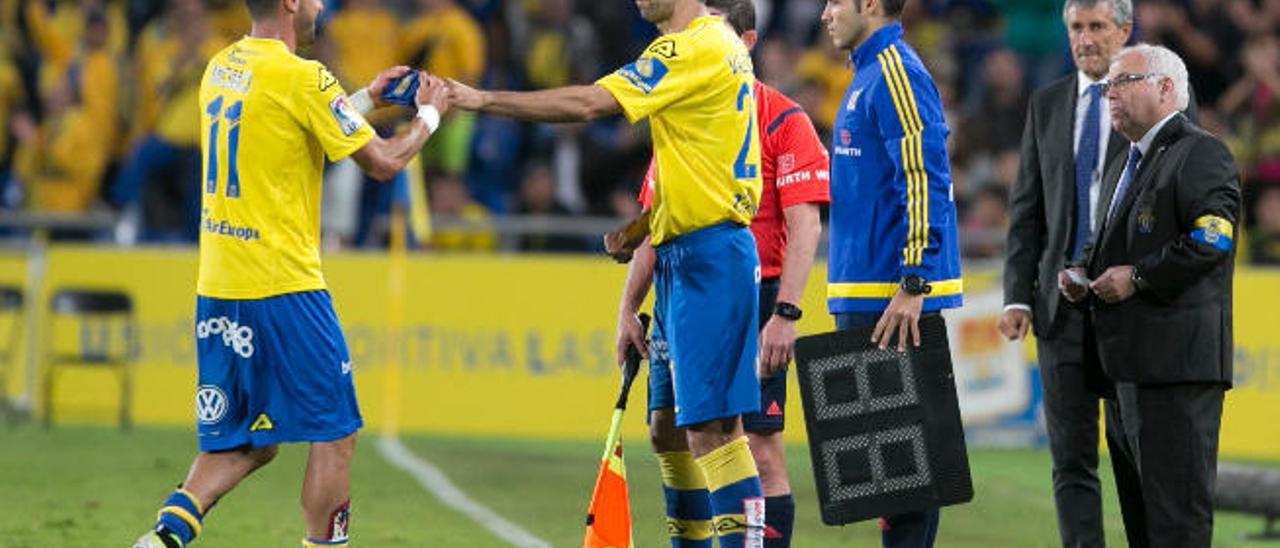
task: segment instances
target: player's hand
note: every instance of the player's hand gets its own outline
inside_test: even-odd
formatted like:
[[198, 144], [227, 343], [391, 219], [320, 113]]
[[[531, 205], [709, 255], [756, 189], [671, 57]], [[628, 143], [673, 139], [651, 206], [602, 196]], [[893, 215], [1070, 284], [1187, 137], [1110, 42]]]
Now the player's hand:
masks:
[[1089, 285], [1089, 288], [1105, 302], [1111, 304], [1123, 301], [1133, 295], [1136, 289], [1132, 280], [1133, 266], [1124, 265], [1111, 267]]
[[406, 66], [401, 65], [392, 67], [380, 73], [375, 78], [367, 87], [368, 93], [376, 108], [382, 108], [391, 104], [383, 99], [383, 94], [387, 86], [390, 82], [403, 76], [413, 69]]
[[625, 362], [628, 347], [635, 347], [643, 358], [648, 358], [648, 350], [644, 335], [644, 328], [635, 312], [621, 312], [618, 317], [616, 343], [616, 363], [621, 367]]
[[630, 261], [638, 244], [627, 240], [626, 226], [609, 232], [604, 235], [603, 240], [606, 254], [613, 258], [616, 262], [624, 264]]
[[887, 349], [890, 339], [896, 335], [898, 351], [905, 351], [908, 337], [912, 340], [914, 346], [919, 347], [921, 343], [918, 322], [921, 312], [924, 299], [924, 295], [909, 295], [899, 288], [875, 327], [871, 339], [872, 343], [878, 343], [881, 350]]
[[640, 215], [623, 226], [604, 235], [603, 240], [606, 254], [613, 258], [617, 263], [626, 263], [630, 261], [636, 249], [644, 243], [646, 238], [649, 234], [649, 223], [651, 210], [645, 209]]
[[784, 374], [788, 365], [794, 357], [794, 344], [796, 337], [796, 330], [795, 321], [773, 315], [766, 324], [760, 335], [760, 355], [758, 377], [762, 379], [771, 377], [779, 373]]
[[[1058, 283], [1060, 291], [1069, 302], [1077, 303], [1083, 300], [1089, 291], [1088, 285], [1077, 283], [1076, 278], [1083, 279], [1085, 272], [1083, 268], [1077, 267], [1060, 271]], [[1075, 279], [1071, 272], [1077, 274]]]
[[447, 85], [450, 101], [459, 108], [470, 111], [475, 111], [481, 109], [484, 103], [484, 99], [483, 92], [477, 90], [467, 85], [452, 79], [448, 79]]
[[1019, 308], [1011, 308], [1004, 311], [998, 323], [998, 328], [1001, 334], [1008, 340], [1014, 341], [1023, 339], [1027, 334], [1031, 321], [1031, 315], [1029, 311]]
[[435, 107], [441, 116], [445, 115], [452, 104], [448, 84], [443, 80], [437, 77], [429, 75], [424, 72], [419, 73], [420, 82], [416, 99], [419, 106], [431, 105]]

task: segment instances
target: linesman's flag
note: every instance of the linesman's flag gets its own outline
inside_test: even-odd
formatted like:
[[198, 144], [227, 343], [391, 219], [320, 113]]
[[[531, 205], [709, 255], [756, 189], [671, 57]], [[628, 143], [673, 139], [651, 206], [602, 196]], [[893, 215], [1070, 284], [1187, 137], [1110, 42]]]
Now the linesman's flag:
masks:
[[586, 519], [586, 531], [583, 544], [583, 548], [630, 548], [632, 544], [631, 521], [623, 449], [620, 434], [623, 410], [616, 408], [610, 435], [597, 477]]
[[[639, 350], [631, 346], [627, 351], [622, 369], [623, 377], [619, 396], [614, 409], [609, 432], [592, 496], [586, 516], [586, 530], [583, 543], [583, 548], [629, 548], [633, 546], [628, 494], [621, 436], [622, 421], [630, 388], [638, 371], [641, 356]], [[638, 318], [642, 326], [642, 331], [648, 330], [649, 316], [641, 313]]]

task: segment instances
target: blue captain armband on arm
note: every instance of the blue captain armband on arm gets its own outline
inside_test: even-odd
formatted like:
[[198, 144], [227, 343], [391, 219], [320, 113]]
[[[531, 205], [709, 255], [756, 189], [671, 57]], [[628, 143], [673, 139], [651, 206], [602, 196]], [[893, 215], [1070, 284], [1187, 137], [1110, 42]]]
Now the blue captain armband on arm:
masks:
[[419, 75], [419, 71], [411, 70], [402, 76], [388, 82], [381, 95], [382, 100], [393, 104], [412, 107], [416, 105], [416, 94], [420, 84]]
[[1224, 252], [1230, 251], [1233, 237], [1233, 226], [1231, 222], [1221, 217], [1210, 215], [1205, 215], [1196, 219], [1194, 229], [1190, 234], [1191, 239], [1214, 247]]

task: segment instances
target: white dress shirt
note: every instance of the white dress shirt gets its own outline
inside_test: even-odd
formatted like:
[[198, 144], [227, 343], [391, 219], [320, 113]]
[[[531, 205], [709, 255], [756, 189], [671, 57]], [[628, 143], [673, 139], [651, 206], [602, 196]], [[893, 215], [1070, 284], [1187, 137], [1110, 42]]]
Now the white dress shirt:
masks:
[[[1105, 93], [1099, 96], [1100, 105], [1099, 144], [1097, 163], [1092, 173], [1089, 194], [1089, 216], [1092, 230], [1097, 228], [1097, 206], [1100, 195], [1101, 184], [1111, 131], [1111, 118], [1108, 99]], [[1085, 118], [1089, 105], [1088, 87], [1101, 81], [1092, 79], [1082, 71], [1077, 72], [1077, 92], [1072, 141], [1073, 160], [1078, 151]], [[1029, 303], [1012, 303], [1005, 306], [1003, 310], [1019, 309], [1031, 312]]]
[[[1111, 118], [1108, 99], [1105, 93], [1099, 96], [1100, 103], [1099, 146], [1097, 162], [1092, 174], [1089, 195], [1091, 232], [1098, 226], [1097, 211], [1097, 206], [1100, 194], [1101, 184], [1111, 131]], [[1073, 136], [1073, 157], [1078, 151], [1089, 101], [1088, 87], [1101, 81], [1092, 79], [1083, 72], [1078, 72], [1077, 79], [1077, 102], [1075, 112]]]

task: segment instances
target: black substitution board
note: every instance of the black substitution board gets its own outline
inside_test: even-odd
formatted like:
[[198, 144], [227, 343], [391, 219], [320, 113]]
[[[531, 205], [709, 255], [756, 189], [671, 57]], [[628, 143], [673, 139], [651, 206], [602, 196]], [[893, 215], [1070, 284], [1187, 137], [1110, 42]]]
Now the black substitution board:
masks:
[[945, 323], [940, 314], [920, 318], [921, 345], [899, 353], [894, 345], [883, 351], [870, 342], [872, 327], [804, 337], [796, 341], [796, 361], [814, 473], [824, 524], [838, 525], [971, 501], [973, 492]]

